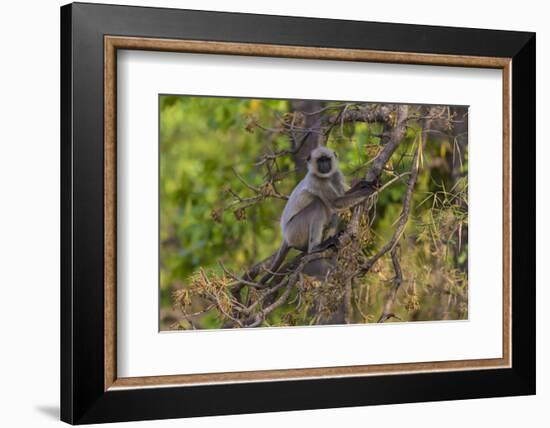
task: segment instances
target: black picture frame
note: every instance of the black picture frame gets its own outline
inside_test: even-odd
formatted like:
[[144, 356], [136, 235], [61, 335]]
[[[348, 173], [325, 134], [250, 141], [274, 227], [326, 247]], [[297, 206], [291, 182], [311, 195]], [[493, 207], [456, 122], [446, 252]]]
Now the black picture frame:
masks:
[[[61, 420], [73, 424], [78, 424], [339, 407], [523, 395], [535, 393], [535, 71], [535, 33], [305, 18], [75, 3], [61, 7]], [[512, 367], [504, 369], [439, 372], [373, 376], [117, 390], [104, 390], [104, 222], [104, 158], [103, 143], [104, 97], [104, 35], [358, 49], [435, 54], [504, 57], [512, 58], [512, 319]]]

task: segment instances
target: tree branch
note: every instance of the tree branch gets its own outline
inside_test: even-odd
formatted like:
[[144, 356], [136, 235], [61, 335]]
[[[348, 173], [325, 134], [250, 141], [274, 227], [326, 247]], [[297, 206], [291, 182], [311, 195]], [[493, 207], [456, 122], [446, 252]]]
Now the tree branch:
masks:
[[396, 298], [397, 293], [403, 281], [403, 277], [401, 268], [397, 254], [398, 246], [395, 246], [391, 251], [392, 264], [395, 274], [391, 288], [386, 298], [382, 314], [378, 320], [378, 323], [381, 323], [393, 317], [398, 318], [392, 311], [392, 308]]
[[403, 203], [403, 207], [397, 226], [391, 239], [373, 256], [367, 261], [361, 272], [362, 275], [366, 274], [379, 259], [389, 251], [393, 249], [404, 231], [409, 216], [413, 192], [417, 179], [419, 167], [419, 153], [422, 142], [419, 140], [412, 163], [413, 164], [411, 174], [409, 178], [405, 197]]

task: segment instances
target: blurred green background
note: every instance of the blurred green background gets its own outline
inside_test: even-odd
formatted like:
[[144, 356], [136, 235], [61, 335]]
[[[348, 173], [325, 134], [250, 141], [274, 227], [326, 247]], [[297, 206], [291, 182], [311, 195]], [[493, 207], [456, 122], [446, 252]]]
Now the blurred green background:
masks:
[[[232, 191], [243, 197], [255, 196], [236, 175], [255, 185], [262, 184], [264, 172], [256, 163], [264, 151], [290, 148], [289, 137], [276, 131], [277, 124], [293, 107], [287, 100], [246, 99], [161, 95], [159, 99], [160, 121], [160, 330], [189, 328], [180, 310], [173, 305], [172, 294], [175, 290], [189, 287], [189, 278], [201, 268], [221, 273], [218, 259], [234, 272], [240, 272], [276, 251], [281, 241], [279, 220], [285, 200], [268, 199], [243, 210], [231, 210]], [[401, 320], [467, 319], [467, 135], [464, 127], [429, 137], [423, 153], [423, 161], [415, 191], [412, 213], [401, 246], [401, 261], [404, 279], [394, 309]], [[349, 182], [361, 177], [380, 144], [381, 127], [377, 124], [351, 123], [331, 134], [328, 146], [339, 153], [340, 165]], [[393, 273], [389, 256], [379, 262], [373, 272], [366, 276], [355, 297], [361, 316], [355, 322], [374, 322], [379, 316]], [[379, 195], [373, 227], [373, 252], [390, 237], [402, 208], [405, 182], [397, 182]], [[295, 171], [294, 160], [289, 156], [279, 161], [280, 171], [285, 174], [277, 189], [287, 195], [304, 175]], [[390, 162], [397, 173], [409, 170], [411, 144], [402, 144]], [[216, 310], [202, 314], [198, 322], [201, 328], [219, 328], [221, 323]], [[289, 302], [271, 315], [271, 325], [283, 325], [282, 316], [294, 308]], [[454, 109], [467, 120], [467, 108]], [[201, 302], [193, 302], [193, 310], [201, 310]], [[326, 102], [325, 107], [336, 103]]]

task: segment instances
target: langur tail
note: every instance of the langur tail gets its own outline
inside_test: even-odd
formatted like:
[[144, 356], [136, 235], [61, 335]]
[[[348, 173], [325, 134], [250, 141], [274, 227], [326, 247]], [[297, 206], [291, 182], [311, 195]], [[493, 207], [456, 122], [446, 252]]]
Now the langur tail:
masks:
[[287, 241], [283, 241], [279, 249], [276, 254], [274, 259], [269, 269], [269, 272], [260, 280], [260, 284], [266, 284], [270, 279], [273, 275], [273, 273], [276, 273], [282, 264], [288, 253], [290, 248], [286, 242]]

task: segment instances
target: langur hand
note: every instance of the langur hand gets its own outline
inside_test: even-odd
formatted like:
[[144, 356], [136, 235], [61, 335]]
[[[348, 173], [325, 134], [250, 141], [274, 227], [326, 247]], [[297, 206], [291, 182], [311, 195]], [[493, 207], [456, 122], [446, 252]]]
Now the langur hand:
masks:
[[372, 194], [373, 192], [380, 188], [380, 182], [378, 179], [373, 181], [361, 180], [356, 181], [352, 186], [346, 193], [347, 195], [357, 193], [357, 192], [364, 193], [372, 190]]

